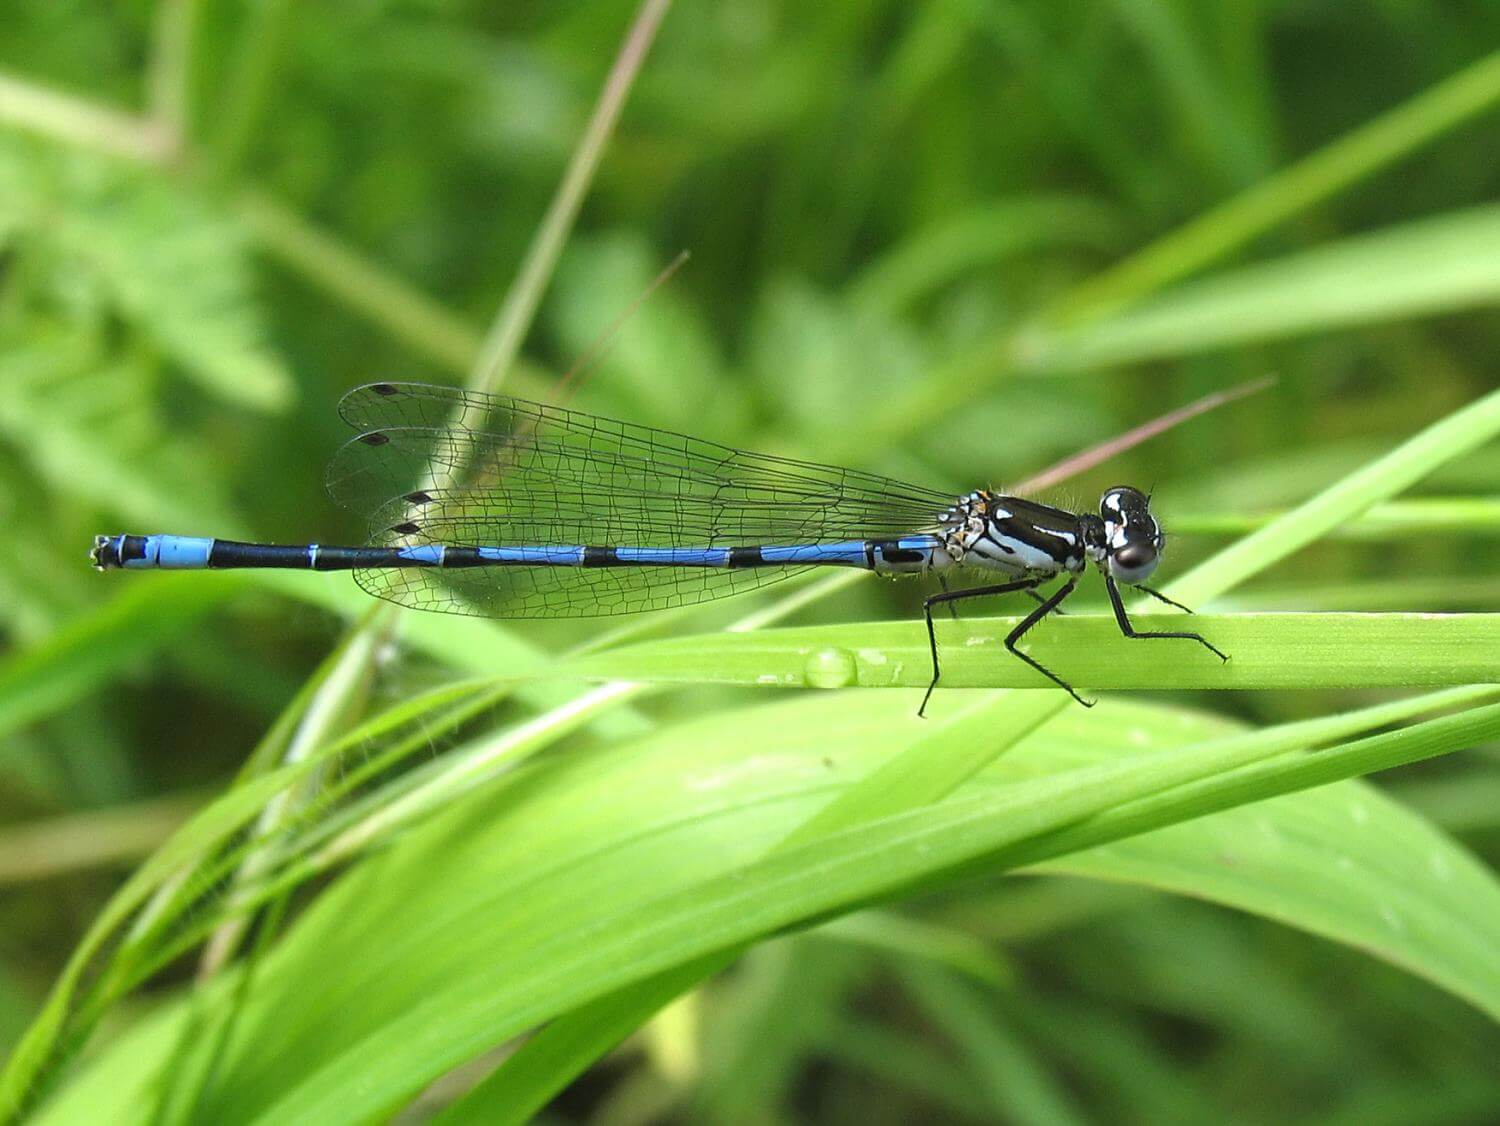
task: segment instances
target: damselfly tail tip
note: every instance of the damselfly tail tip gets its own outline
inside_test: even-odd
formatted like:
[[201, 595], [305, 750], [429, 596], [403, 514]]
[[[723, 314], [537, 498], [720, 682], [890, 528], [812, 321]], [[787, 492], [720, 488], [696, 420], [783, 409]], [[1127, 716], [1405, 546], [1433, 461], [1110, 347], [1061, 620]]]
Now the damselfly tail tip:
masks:
[[95, 569], [101, 571], [119, 567], [120, 563], [118, 548], [119, 537], [100, 535], [96, 535], [89, 556], [90, 562]]

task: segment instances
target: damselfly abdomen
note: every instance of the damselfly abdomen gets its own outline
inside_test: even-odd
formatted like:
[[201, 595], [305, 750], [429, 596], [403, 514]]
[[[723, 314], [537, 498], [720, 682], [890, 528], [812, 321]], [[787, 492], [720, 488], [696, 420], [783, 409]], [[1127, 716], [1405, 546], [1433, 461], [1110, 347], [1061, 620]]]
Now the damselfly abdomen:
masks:
[[[90, 559], [102, 569], [286, 568], [354, 571], [357, 583], [377, 597], [418, 609], [502, 618], [591, 617], [664, 609], [734, 595], [818, 566], [853, 567], [887, 575], [936, 574], [986, 572], [1005, 581], [932, 595], [923, 602], [934, 672], [918, 714], [922, 714], [941, 673], [932, 608], [971, 598], [1026, 590], [1040, 604], [1006, 636], [1006, 648], [1086, 705], [1070, 685], [1016, 646], [1023, 635], [1067, 599], [1090, 562], [1101, 571], [1119, 626], [1127, 637], [1189, 639], [1228, 659], [1196, 632], [1134, 630], [1122, 601], [1118, 584], [1131, 585], [1186, 610], [1143, 584], [1157, 566], [1165, 540], [1144, 493], [1124, 485], [1104, 492], [1098, 513], [1077, 514], [1017, 497], [978, 490], [961, 498], [860, 471], [748, 452], [670, 432], [523, 400], [422, 384], [376, 383], [351, 390], [340, 403], [341, 416], [361, 433], [337, 451], [326, 484], [336, 502], [369, 513], [370, 540], [362, 546], [264, 544], [171, 535], [97, 536]], [[1037, 589], [1055, 580], [1061, 584], [1045, 597]]]

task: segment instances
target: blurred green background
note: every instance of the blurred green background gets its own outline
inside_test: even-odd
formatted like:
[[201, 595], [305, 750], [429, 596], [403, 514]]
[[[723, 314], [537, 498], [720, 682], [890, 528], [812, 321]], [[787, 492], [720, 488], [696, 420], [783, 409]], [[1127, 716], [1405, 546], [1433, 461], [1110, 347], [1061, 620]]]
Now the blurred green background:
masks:
[[[1048, 495], [1085, 507], [1115, 480], [1154, 487], [1179, 573], [1264, 515], [1287, 507], [1495, 386], [1500, 282], [1500, 5], [1478, 4], [945, 0], [937, 3], [731, 1], [668, 11], [503, 387], [538, 398], [602, 337], [682, 249], [692, 256], [610, 339], [573, 401], [584, 408], [776, 453], [838, 461], [954, 490], [1004, 484], [1206, 394], [1275, 373], [1276, 387], [1185, 425]], [[363, 603], [346, 576], [282, 585], [274, 578], [96, 576], [83, 559], [94, 533], [130, 531], [356, 543], [360, 526], [321, 495], [322, 461], [347, 436], [333, 409], [344, 390], [371, 379], [469, 380], [636, 11], [635, 4], [241, 0], [5, 0], [0, 37], [0, 1049], [18, 1040], [73, 945], [123, 876], [189, 812], [224, 788]], [[1147, 890], [1051, 878], [957, 889], [927, 911], [1005, 960], [1005, 981], [982, 987], [889, 948], [800, 937], [761, 947], [686, 1010], [589, 1072], [547, 1114], [557, 1122], [862, 1120], [1484, 1122], [1500, 1114], [1500, 1037], [1486, 1016], [1397, 969], [1275, 923]], [[1218, 609], [1495, 610], [1500, 451], [1491, 444], [1422, 484], [1450, 513], [1318, 543], [1224, 600]], [[1401, 800], [1492, 861], [1500, 850], [1500, 761], [1493, 746], [1383, 780]], [[1266, 724], [1374, 701], [1376, 693], [1179, 694], [1175, 703]], [[921, 591], [869, 581], [803, 611], [802, 621], [910, 617]], [[389, 703], [455, 675], [431, 652], [396, 648], [384, 660], [375, 699]], [[762, 701], [754, 692], [698, 688], [654, 700], [646, 711], [667, 723]], [[522, 624], [514, 632], [550, 651], [619, 623]], [[743, 602], [640, 629], [708, 630], [746, 608]], [[177, 966], [153, 988], [170, 993], [191, 971]]]

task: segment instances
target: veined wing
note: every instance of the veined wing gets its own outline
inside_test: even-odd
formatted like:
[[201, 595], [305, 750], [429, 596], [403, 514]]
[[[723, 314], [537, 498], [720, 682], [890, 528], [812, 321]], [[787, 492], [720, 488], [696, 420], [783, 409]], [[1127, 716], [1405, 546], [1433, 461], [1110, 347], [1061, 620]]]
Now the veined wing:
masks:
[[[365, 432], [337, 452], [327, 482], [337, 502], [371, 511], [371, 541], [382, 545], [708, 547], [810, 544], [908, 534], [932, 528], [953, 497], [872, 474], [745, 451], [674, 433], [528, 401], [416, 384], [374, 384], [351, 391], [339, 408], [345, 419]], [[803, 568], [743, 568], [506, 566], [463, 570], [389, 569], [358, 572], [359, 583], [376, 596], [420, 608], [505, 617], [592, 616], [664, 608], [722, 597], [777, 581]]]
[[328, 489], [339, 504], [372, 512], [403, 492], [422, 486], [483, 491], [512, 472], [552, 473], [572, 487], [625, 487], [632, 481], [650, 494], [668, 491], [731, 505], [739, 500], [752, 507], [770, 501], [804, 505], [813, 500], [855, 524], [865, 515], [878, 527], [908, 524], [913, 518], [931, 520], [953, 503], [952, 495], [857, 470], [741, 450], [677, 433], [510, 397], [421, 384], [364, 385], [349, 392], [340, 403], [340, 415], [362, 433], [338, 452], [329, 468]]

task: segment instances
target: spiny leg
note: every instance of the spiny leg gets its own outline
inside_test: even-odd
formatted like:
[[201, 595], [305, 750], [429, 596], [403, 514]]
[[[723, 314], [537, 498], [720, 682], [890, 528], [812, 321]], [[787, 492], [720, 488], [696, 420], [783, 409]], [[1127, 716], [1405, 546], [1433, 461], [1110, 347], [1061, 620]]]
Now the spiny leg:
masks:
[[942, 593], [930, 596], [924, 600], [923, 607], [929, 640], [933, 671], [933, 675], [917, 713], [919, 718], [924, 717], [925, 709], [938, 682], [940, 674], [938, 650], [932, 613], [933, 606], [942, 603], [952, 603], [967, 599], [1009, 593], [1021, 590], [1030, 590], [1044, 580], [1038, 579], [1021, 579], [1013, 582], [954, 591], [944, 589]]
[[1136, 584], [1135, 589], [1139, 590], [1166, 604], [1182, 610], [1190, 614], [1195, 613], [1192, 609], [1174, 600], [1154, 589], [1141, 584]]
[[[1106, 574], [1105, 582], [1118, 624], [1124, 636], [1134, 639], [1157, 638], [1193, 639], [1227, 662], [1228, 656], [1206, 639], [1196, 632], [1184, 631], [1139, 631], [1134, 628], [1127, 615], [1117, 584], [1112, 576]], [[1164, 601], [1171, 601], [1162, 596], [1156, 595]], [[1146, 591], [1152, 595], [1157, 592]]]
[[1060, 603], [1074, 591], [1077, 581], [1076, 576], [1071, 576], [1064, 585], [1056, 591], [1012, 630], [1005, 640], [1005, 645], [1010, 652], [1030, 665], [1069, 693], [1077, 702], [1086, 707], [1092, 707], [1096, 701], [1085, 700], [1067, 683], [1035, 659], [1018, 649], [1016, 644], [1022, 636], [1049, 614], [1056, 610]]
[[[1035, 590], [1031, 590], [1026, 593], [1038, 604], [1045, 604], [1048, 597]], [[1068, 612], [1058, 607], [1054, 607], [1053, 612], [1059, 616], [1068, 616]]]
[[[957, 610], [956, 600], [949, 599], [947, 602], [951, 619], [957, 621], [959, 616]], [[944, 595], [950, 594], [947, 576], [940, 573], [938, 577], [939, 584]]]
[[[1045, 603], [1046, 597], [1033, 588], [1028, 588], [1024, 591], [1032, 600], [1040, 604]], [[957, 609], [957, 600], [948, 600], [947, 604], [950, 612], [950, 617], [954, 620], [959, 620], [959, 615]], [[937, 579], [944, 594], [950, 593], [947, 576], [940, 574]], [[1054, 612], [1063, 616], [1066, 612], [1059, 609]]]

